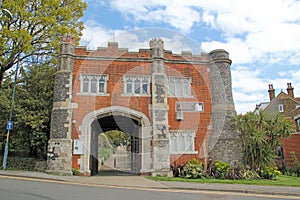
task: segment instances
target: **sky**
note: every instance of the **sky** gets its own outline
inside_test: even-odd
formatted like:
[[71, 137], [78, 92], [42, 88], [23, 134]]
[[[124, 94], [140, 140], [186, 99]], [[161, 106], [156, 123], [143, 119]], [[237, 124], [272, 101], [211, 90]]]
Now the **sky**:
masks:
[[163, 38], [165, 50], [170, 50], [174, 53], [181, 53], [181, 51], [191, 51], [195, 54], [207, 53], [215, 49], [224, 49], [229, 52], [232, 63], [231, 67], [233, 96], [237, 113], [244, 113], [254, 110], [256, 104], [269, 101], [268, 92], [268, 85], [273, 84], [277, 96], [280, 91], [286, 92], [288, 82], [293, 84], [295, 96], [300, 97], [300, 0], [221, 0], [150, 0], [84, 0], [89, 5], [82, 20], [85, 26], [80, 44], [89, 48], [106, 47], [108, 41], [118, 42], [120, 48], [127, 48], [131, 51], [136, 51], [140, 48], [149, 48], [149, 41], [154, 38]]

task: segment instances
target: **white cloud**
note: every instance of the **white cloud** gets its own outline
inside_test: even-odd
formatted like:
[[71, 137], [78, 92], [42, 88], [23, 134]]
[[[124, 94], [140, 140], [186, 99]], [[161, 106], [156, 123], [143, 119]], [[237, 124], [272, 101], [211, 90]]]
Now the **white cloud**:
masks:
[[[255, 92], [251, 93], [240, 92], [233, 90], [233, 94], [234, 100], [241, 103], [241, 102], [245, 103], [254, 102], [259, 103], [256, 101], [261, 101], [268, 100], [265, 97], [265, 96], [264, 92], [259, 93]], [[267, 91], [266, 89], [265, 91]]]
[[109, 2], [112, 8], [117, 10], [120, 12], [130, 20], [141, 21], [145, 21], [149, 23], [162, 22], [169, 24], [175, 28], [184, 32], [189, 32], [193, 25], [200, 22], [200, 14], [194, 5], [193, 1], [177, 1], [175, 2], [171, 0], [162, 1], [158, 0], [149, 1], [131, 0], [114, 0]]
[[[285, 60], [295, 54], [300, 54], [300, 27], [299, 23], [300, 19], [300, 2], [291, 0], [284, 1], [278, 0], [268, 0], [264, 1], [256, 0], [246, 1], [228, 0], [224, 1], [198, 0], [188, 0], [184, 1], [178, 0], [167, 0], [163, 1], [159, 0], [148, 1], [132, 0], [113, 0], [105, 2], [113, 9], [118, 11], [127, 17], [128, 21], [138, 22], [142, 21], [151, 24], [164, 22], [185, 33], [189, 32], [195, 24], [204, 23], [212, 28], [221, 31], [224, 37], [224, 42], [216, 41], [204, 42], [202, 45], [204, 49], [214, 46], [224, 46], [230, 52], [235, 63], [237, 64], [254, 62], [271, 53], [285, 52], [281, 59], [271, 60], [273, 62]], [[289, 60], [294, 64], [300, 59], [295, 56]], [[99, 1], [103, 5], [103, 0]]]
[[83, 35], [80, 42], [80, 45], [85, 46], [86, 46], [90, 49], [95, 49], [98, 47], [103, 46], [103, 42], [109, 40], [107, 39], [112, 38], [113, 32], [114, 31], [105, 28], [101, 26], [101, 25], [94, 21], [90, 20], [90, 21], [85, 22], [85, 28], [83, 31]]
[[233, 96], [235, 104], [236, 110], [240, 113], [245, 113], [248, 111], [254, 111], [255, 105], [261, 102], [265, 102], [269, 100], [267, 91], [269, 82], [264, 78], [260, 78], [261, 70], [257, 69], [252, 69], [252, 70], [247, 67], [243, 66], [238, 66], [231, 70], [232, 78]]
[[232, 69], [231, 73], [232, 75], [232, 83], [234, 88], [244, 93], [249, 92], [257, 92], [263, 90], [265, 90], [264, 89], [268, 83], [265, 79], [259, 78], [259, 76], [261, 73], [261, 71], [256, 69], [257, 70], [250, 70], [249, 68], [243, 67], [240, 66], [235, 69]]
[[[200, 29], [204, 26], [212, 30], [216, 30], [222, 36], [218, 39], [213, 40], [207, 35], [207, 41], [202, 40], [200, 47], [208, 52], [214, 49], [222, 48], [228, 51], [233, 62], [232, 71], [232, 76], [234, 96], [236, 103], [237, 110], [245, 112], [248, 107], [252, 111], [254, 106], [262, 100], [268, 99], [267, 87], [269, 83], [273, 83], [276, 91], [285, 90], [287, 82], [292, 82], [295, 89], [295, 94], [300, 96], [300, 85], [299, 80], [300, 70], [296, 71], [291, 68], [299, 68], [300, 58], [300, 1], [294, 0], [247, 0], [243, 1], [233, 0], [216, 1], [208, 0], [163, 0], [142, 1], [138, 0], [97, 0], [98, 5], [105, 5], [116, 11], [120, 12], [127, 20], [130, 25], [129, 28], [133, 28], [139, 24], [156, 26], [156, 24], [168, 24], [183, 33], [189, 34], [196, 27]], [[131, 49], [148, 48], [150, 38], [142, 38], [135, 32], [124, 32], [124, 30], [110, 30], [99, 25], [87, 22], [83, 40], [91, 40], [91, 46], [107, 46], [103, 42], [112, 38], [113, 31], [116, 36], [115, 38], [120, 47], [125, 47]], [[165, 49], [169, 49], [178, 53], [182, 50], [189, 50], [190, 46], [185, 44], [186, 40], [184, 40], [178, 36], [171, 35], [161, 37], [165, 42]], [[279, 64], [286, 67], [279, 71], [272, 71], [272, 75], [266, 77], [265, 65], [269, 66]], [[94, 1], [87, 0], [89, 3]]]

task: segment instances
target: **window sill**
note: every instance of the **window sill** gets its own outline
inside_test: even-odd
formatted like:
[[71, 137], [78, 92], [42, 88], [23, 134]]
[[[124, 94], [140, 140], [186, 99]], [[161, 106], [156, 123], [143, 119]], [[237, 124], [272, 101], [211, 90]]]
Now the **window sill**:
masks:
[[96, 93], [84, 93], [80, 92], [82, 93], [77, 93], [78, 96], [110, 96], [110, 94], [106, 93], [101, 94], [99, 93], [100, 94]]
[[121, 94], [121, 97], [151, 97], [151, 95], [149, 94]]
[[175, 155], [182, 154], [186, 155], [187, 154], [198, 154], [198, 151], [188, 151], [186, 152], [170, 152], [170, 154]]
[[180, 99], [187, 98], [194, 98], [194, 96], [177, 96], [171, 95], [173, 96], [169, 95], [168, 94], [168, 98], [176, 98]]
[[290, 134], [292, 135], [296, 135], [300, 134], [300, 131], [297, 131], [297, 132]]

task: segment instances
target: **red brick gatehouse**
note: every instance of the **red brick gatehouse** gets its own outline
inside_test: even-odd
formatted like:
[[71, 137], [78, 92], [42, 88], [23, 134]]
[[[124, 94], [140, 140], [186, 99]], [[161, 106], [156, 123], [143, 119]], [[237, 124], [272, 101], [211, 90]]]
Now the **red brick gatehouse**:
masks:
[[54, 108], [52, 113], [51, 132], [48, 148], [48, 172], [70, 174], [73, 168], [78, 168], [83, 175], [92, 175], [98, 172], [98, 135], [110, 130], [119, 130], [131, 134], [131, 170], [137, 174], [170, 175], [170, 166], [175, 162], [179, 164], [184, 163], [193, 158], [204, 160], [209, 157], [215, 160], [230, 162], [241, 159], [241, 150], [238, 134], [229, 124], [230, 119], [235, 113], [232, 92], [229, 54], [224, 50], [215, 50], [207, 54], [194, 55], [190, 52], [185, 51], [180, 54], [174, 54], [169, 50], [165, 50], [163, 41], [159, 39], [150, 40], [150, 49], [140, 49], [136, 52], [130, 52], [124, 48], [119, 48], [117, 42], [109, 42], [107, 47], [101, 47], [96, 50], [89, 50], [85, 47], [76, 46], [73, 37], [63, 37], [61, 45], [61, 52], [59, 58], [59, 68], [55, 78]]

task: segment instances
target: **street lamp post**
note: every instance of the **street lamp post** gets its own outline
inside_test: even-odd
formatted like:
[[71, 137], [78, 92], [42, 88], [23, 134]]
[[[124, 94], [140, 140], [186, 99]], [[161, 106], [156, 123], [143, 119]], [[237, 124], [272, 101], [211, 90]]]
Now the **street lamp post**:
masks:
[[[14, 80], [14, 85], [12, 93], [11, 105], [10, 109], [9, 118], [6, 129], [7, 129], [7, 133], [5, 143], [5, 147], [3, 161], [2, 169], [5, 170], [6, 168], [8, 152], [8, 148], [9, 138], [10, 132], [13, 128], [12, 114], [14, 105], [15, 92], [16, 88], [18, 72], [19, 64], [19, 60], [20, 54], [19, 52], [18, 57], [16, 69]], [[6, 9], [2, 9], [2, 13], [3, 13], [7, 14], [12, 20], [13, 17], [10, 11]]]
[[5, 143], [5, 147], [3, 161], [2, 169], [5, 170], [6, 168], [8, 153], [8, 147], [10, 131], [13, 129], [13, 125], [12, 116], [14, 104], [15, 94], [16, 89], [17, 79], [19, 64], [19, 59], [20, 55], [19, 53], [18, 58], [16, 69], [14, 80], [14, 85], [12, 93], [11, 105], [10, 109], [9, 118], [7, 125], [7, 133]]

